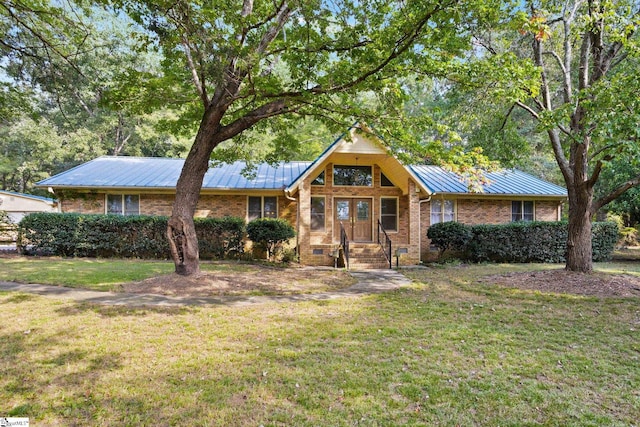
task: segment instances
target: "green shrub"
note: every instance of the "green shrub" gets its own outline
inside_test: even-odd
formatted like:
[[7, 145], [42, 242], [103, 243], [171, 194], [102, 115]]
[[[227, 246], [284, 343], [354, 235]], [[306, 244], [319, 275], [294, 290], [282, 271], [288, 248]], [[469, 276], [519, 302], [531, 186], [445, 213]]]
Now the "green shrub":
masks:
[[473, 236], [467, 248], [467, 256], [472, 260], [478, 262], [486, 261], [505, 262], [543, 262], [554, 263], [563, 262], [566, 252], [567, 224], [563, 222], [512, 222], [514, 223], [491, 225], [479, 225], [471, 227]]
[[619, 238], [619, 230], [617, 224], [610, 222], [595, 222], [592, 226], [592, 243], [593, 259], [595, 262], [599, 262], [611, 260], [615, 246]]
[[[514, 223], [494, 225], [479, 225], [471, 227], [473, 236], [466, 249], [466, 254], [469, 259], [478, 262], [486, 261], [503, 262], [537, 262], [560, 263], [566, 260], [567, 222], [514, 222]], [[615, 223], [605, 222], [597, 222], [592, 225], [592, 244], [594, 261], [603, 261], [611, 258], [617, 237], [617, 227]]]
[[447, 250], [462, 251], [466, 248], [473, 235], [469, 226], [462, 224], [462, 223], [450, 221], [448, 222], [437, 223], [428, 228], [427, 235], [432, 244], [438, 248], [440, 257]]
[[[34, 213], [23, 218], [19, 225], [19, 247], [24, 254], [32, 254], [86, 257], [114, 257], [156, 259], [168, 259], [170, 255], [166, 234], [168, 217], [151, 216], [90, 215], [67, 213]], [[203, 258], [220, 258], [241, 253], [243, 249], [244, 221], [239, 218], [218, 218], [196, 219], [195, 224], [201, 254]]]
[[199, 245], [199, 253], [202, 258], [213, 258], [220, 259], [230, 257], [239, 257], [244, 251], [245, 220], [237, 217], [225, 217], [223, 218], [209, 218], [203, 219], [199, 218], [195, 219], [195, 224]]
[[284, 219], [263, 218], [250, 221], [247, 225], [247, 232], [249, 239], [256, 243], [263, 245], [267, 251], [267, 255], [270, 260], [281, 250], [282, 244], [295, 236], [294, 228]]

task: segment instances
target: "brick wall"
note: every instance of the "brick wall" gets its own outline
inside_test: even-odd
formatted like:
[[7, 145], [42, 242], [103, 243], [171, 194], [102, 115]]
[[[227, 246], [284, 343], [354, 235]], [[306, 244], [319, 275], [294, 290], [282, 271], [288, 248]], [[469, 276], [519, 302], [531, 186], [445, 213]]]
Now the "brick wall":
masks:
[[[511, 199], [456, 199], [456, 205], [457, 221], [468, 225], [489, 224], [496, 224], [507, 223], [511, 221]], [[430, 249], [430, 240], [425, 236], [430, 225], [430, 214], [431, 206], [430, 202], [425, 202], [421, 204], [421, 248], [422, 260], [434, 260], [438, 252]], [[559, 220], [559, 209], [560, 203], [555, 201], [535, 201], [535, 219], [538, 221], [555, 221]]]
[[[430, 250], [430, 240], [425, 236], [430, 223], [430, 202], [420, 202], [415, 183], [409, 178], [408, 195], [403, 195], [401, 189], [394, 187], [381, 187], [380, 182], [380, 169], [376, 164], [373, 168], [373, 187], [332, 186], [332, 163], [325, 167], [325, 186], [311, 186], [311, 181], [317, 176], [311, 176], [300, 184], [297, 196], [300, 206], [300, 215], [298, 219], [298, 202], [287, 199], [283, 194], [278, 196], [278, 216], [287, 220], [296, 228], [301, 263], [309, 265], [332, 265], [332, 259], [327, 255], [339, 245], [339, 226], [334, 226], [335, 198], [370, 198], [372, 202], [372, 238], [376, 239], [377, 222], [380, 217], [380, 197], [395, 197], [398, 201], [398, 230], [389, 233], [394, 249], [405, 246], [409, 252], [401, 257], [401, 264], [410, 264], [433, 259], [436, 253]], [[467, 224], [490, 224], [505, 223], [511, 221], [511, 199], [456, 199], [457, 221]], [[236, 216], [247, 219], [247, 195], [201, 195], [196, 211], [196, 217], [213, 217]], [[105, 213], [105, 193], [91, 193], [68, 192], [60, 194], [62, 212]], [[174, 194], [139, 194], [141, 214], [170, 216], [174, 198]], [[325, 196], [325, 232], [310, 231], [310, 202], [312, 196]], [[558, 201], [537, 201], [535, 205], [536, 221], [554, 221], [558, 219]], [[323, 252], [314, 255], [314, 250]]]
[[[333, 186], [333, 163], [328, 163], [325, 168], [325, 186], [310, 185], [319, 173], [313, 175], [300, 184], [299, 188], [300, 206], [300, 224], [299, 239], [301, 263], [311, 265], [332, 265], [332, 259], [327, 255], [339, 245], [339, 225], [335, 220], [335, 199], [342, 198], [364, 198], [371, 199], [372, 240], [376, 241], [377, 223], [380, 218], [381, 198], [386, 197], [392, 197], [397, 198], [398, 213], [398, 230], [388, 232], [394, 248], [401, 247], [406, 247], [410, 252], [402, 257], [402, 263], [414, 263], [418, 261], [419, 253], [419, 228], [416, 221], [415, 226], [411, 227], [411, 220], [418, 217], [418, 195], [415, 190], [415, 184], [410, 179], [409, 186], [409, 194], [404, 196], [398, 187], [381, 187], [380, 176], [381, 171], [378, 165], [373, 165], [373, 187], [343, 186]], [[309, 231], [311, 197], [323, 196], [325, 200], [325, 231]], [[314, 250], [323, 252], [313, 255]]]
[[61, 192], [58, 196], [60, 200], [61, 211], [67, 213], [105, 214], [105, 193], [87, 193], [65, 192]]

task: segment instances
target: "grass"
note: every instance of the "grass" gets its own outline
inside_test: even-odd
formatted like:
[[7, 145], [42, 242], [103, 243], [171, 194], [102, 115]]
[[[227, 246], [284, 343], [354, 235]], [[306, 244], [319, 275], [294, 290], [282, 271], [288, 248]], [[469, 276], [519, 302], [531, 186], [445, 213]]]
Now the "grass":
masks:
[[[476, 265], [452, 266], [406, 272], [415, 280], [410, 287], [386, 294], [297, 303], [269, 304], [238, 308], [211, 306], [176, 309], [132, 309], [87, 305], [17, 293], [0, 293], [0, 416], [25, 416], [36, 425], [219, 425], [240, 426], [329, 425], [333, 426], [464, 425], [636, 426], [640, 417], [640, 300], [547, 294], [476, 284], [481, 276], [540, 268], [544, 266]], [[638, 275], [638, 266], [618, 266]]]
[[[75, 258], [69, 259], [51, 258], [15, 257], [0, 258], [0, 280], [24, 283], [34, 283], [54, 285], [61, 285], [103, 291], [117, 290], [117, 285], [124, 283], [141, 280], [158, 275], [168, 274], [174, 271], [174, 263], [167, 261], [152, 261], [109, 259], [81, 259]], [[204, 271], [222, 271], [226, 272], [243, 271], [247, 268], [246, 264], [223, 263], [225, 264], [203, 262], [200, 267]]]

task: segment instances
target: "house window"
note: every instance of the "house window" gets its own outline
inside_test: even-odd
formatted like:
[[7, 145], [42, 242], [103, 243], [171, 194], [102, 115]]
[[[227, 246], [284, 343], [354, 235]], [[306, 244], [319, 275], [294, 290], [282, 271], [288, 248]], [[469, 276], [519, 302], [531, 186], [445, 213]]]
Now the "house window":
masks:
[[249, 221], [260, 218], [277, 218], [277, 197], [272, 197], [248, 196], [248, 219]]
[[139, 195], [113, 194], [108, 194], [106, 204], [106, 214], [127, 215], [140, 215], [140, 210]]
[[380, 212], [381, 222], [384, 229], [388, 231], [398, 231], [398, 198], [381, 198], [381, 207]]
[[311, 214], [310, 223], [312, 231], [325, 231], [325, 197], [311, 197]]
[[438, 223], [444, 222], [455, 221], [455, 202], [452, 200], [431, 200], [431, 214], [430, 219], [432, 225]]
[[336, 165], [334, 168], [334, 185], [343, 186], [365, 186], [372, 187], [372, 170], [371, 166], [344, 166]]
[[325, 184], [325, 173], [323, 170], [311, 183], [311, 185], [320, 186], [324, 186]]
[[534, 221], [534, 201], [512, 201], [512, 213], [511, 218], [512, 222], [519, 221]]
[[392, 182], [382, 173], [381, 174], [381, 186], [384, 187], [392, 187], [394, 186]]

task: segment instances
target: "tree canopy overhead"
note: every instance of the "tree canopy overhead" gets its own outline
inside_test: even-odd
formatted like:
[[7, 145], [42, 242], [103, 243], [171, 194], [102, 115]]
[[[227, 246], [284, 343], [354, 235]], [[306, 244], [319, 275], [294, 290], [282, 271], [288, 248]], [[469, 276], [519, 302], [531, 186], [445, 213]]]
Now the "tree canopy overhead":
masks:
[[494, 18], [503, 5], [498, 1], [420, 1], [284, 0], [268, 1], [252, 0], [220, 2], [179, 0], [175, 1], [116, 1], [113, 6], [124, 9], [130, 17], [147, 31], [147, 47], [163, 52], [162, 76], [133, 72], [130, 81], [111, 94], [122, 101], [135, 99], [150, 87], [156, 88], [157, 99], [167, 102], [183, 103], [185, 116], [199, 114], [200, 125], [177, 186], [176, 199], [168, 233], [177, 272], [188, 274], [198, 271], [198, 252], [192, 219], [202, 181], [213, 149], [223, 142], [242, 135], [248, 128], [265, 126], [284, 132], [288, 129], [280, 124], [295, 116], [314, 116], [341, 131], [356, 120], [375, 121], [376, 131], [395, 143], [399, 152], [407, 154], [423, 147], [412, 138], [402, 138], [423, 122], [416, 120], [411, 124], [402, 121], [402, 108], [406, 95], [401, 78], [408, 75], [427, 76], [446, 75], [469, 47], [469, 29]]

